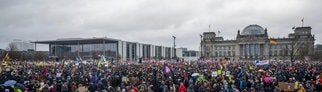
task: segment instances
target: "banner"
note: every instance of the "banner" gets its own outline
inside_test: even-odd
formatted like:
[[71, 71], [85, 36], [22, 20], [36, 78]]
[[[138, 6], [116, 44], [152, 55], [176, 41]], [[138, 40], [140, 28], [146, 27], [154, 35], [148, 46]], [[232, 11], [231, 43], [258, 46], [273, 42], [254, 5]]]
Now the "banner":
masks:
[[280, 82], [278, 84], [278, 88], [279, 90], [288, 91], [294, 91], [295, 90], [294, 86], [295, 88], [295, 84], [294, 83]]
[[269, 60], [255, 60], [255, 65], [265, 65], [269, 64]]

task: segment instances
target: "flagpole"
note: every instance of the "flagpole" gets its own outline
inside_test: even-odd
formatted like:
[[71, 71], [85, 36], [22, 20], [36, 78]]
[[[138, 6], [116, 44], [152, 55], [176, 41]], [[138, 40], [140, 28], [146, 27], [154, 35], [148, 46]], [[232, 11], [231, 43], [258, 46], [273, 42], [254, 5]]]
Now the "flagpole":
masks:
[[209, 25], [209, 33], [210, 31], [210, 23]]

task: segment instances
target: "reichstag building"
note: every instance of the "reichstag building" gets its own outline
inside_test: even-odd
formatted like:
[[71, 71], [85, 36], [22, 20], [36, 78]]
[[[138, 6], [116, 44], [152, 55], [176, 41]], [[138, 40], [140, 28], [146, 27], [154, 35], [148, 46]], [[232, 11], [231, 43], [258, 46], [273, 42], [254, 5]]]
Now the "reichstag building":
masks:
[[270, 38], [267, 33], [269, 29], [264, 28], [259, 25], [253, 24], [255, 25], [250, 25], [244, 28], [242, 31], [238, 30], [237, 33], [236, 40], [226, 40], [222, 37], [216, 36], [216, 32], [204, 32], [202, 36], [201, 47], [201, 56], [205, 59], [218, 60], [226, 58], [236, 61], [241, 60], [261, 60], [265, 59], [276, 60], [297, 60], [306, 59], [312, 56], [314, 48], [314, 42], [315, 40], [314, 35], [311, 34], [311, 26], [297, 27], [293, 28], [294, 33], [289, 33], [287, 38]]

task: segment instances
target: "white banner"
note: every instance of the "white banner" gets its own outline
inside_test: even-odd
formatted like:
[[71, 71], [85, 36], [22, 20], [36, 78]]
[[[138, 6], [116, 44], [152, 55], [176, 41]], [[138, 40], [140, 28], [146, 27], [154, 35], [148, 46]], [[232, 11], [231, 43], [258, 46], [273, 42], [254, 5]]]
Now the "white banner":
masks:
[[217, 77], [218, 75], [216, 71], [213, 71], [212, 73], [212, 77]]
[[264, 65], [269, 64], [269, 60], [255, 60], [255, 65]]

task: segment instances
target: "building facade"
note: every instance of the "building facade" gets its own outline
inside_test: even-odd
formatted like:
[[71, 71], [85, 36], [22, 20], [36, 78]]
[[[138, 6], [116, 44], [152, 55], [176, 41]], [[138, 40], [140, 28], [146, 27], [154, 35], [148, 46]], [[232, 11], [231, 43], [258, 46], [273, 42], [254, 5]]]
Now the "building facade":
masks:
[[313, 60], [320, 61], [322, 61], [322, 44], [316, 44], [314, 48], [314, 55], [315, 53]]
[[79, 56], [86, 59], [92, 59], [99, 58], [100, 55], [102, 55], [109, 59], [112, 59], [136, 61], [150, 59], [170, 59], [174, 57], [173, 52], [173, 47], [160, 46], [156, 45], [133, 42], [124, 41], [116, 39], [108, 38], [71, 38], [67, 39], [62, 39], [43, 41], [37, 41], [33, 43], [40, 44], [49, 44], [49, 52], [51, 56], [55, 56], [63, 58], [68, 58], [72, 59]]
[[19, 40], [15, 39], [17, 40], [13, 40], [10, 44], [12, 44], [14, 46], [14, 50], [17, 51], [34, 51], [35, 47], [35, 44], [32, 43], [27, 41]]
[[184, 59], [186, 61], [195, 61], [199, 59], [200, 57], [200, 52], [195, 50], [189, 50], [186, 48], [176, 48], [177, 51], [175, 52], [178, 54], [176, 54], [178, 58]]
[[314, 48], [315, 50], [313, 51], [318, 52], [322, 52], [322, 44], [316, 44]]
[[306, 56], [311, 56], [314, 52], [314, 35], [311, 34], [311, 27], [299, 27], [293, 28], [294, 32], [289, 34], [287, 38], [269, 38], [267, 33], [267, 29], [255, 24], [256, 25], [250, 25], [246, 27], [240, 32], [238, 29], [237, 33], [236, 40], [224, 40], [223, 37], [217, 37], [215, 32], [204, 32], [202, 37], [201, 46], [201, 54], [203, 58], [208, 59], [217, 60], [227, 58], [234, 60], [251, 60], [266, 59], [285, 60], [289, 60], [302, 59]]

